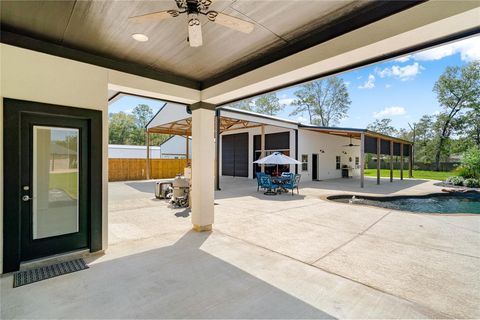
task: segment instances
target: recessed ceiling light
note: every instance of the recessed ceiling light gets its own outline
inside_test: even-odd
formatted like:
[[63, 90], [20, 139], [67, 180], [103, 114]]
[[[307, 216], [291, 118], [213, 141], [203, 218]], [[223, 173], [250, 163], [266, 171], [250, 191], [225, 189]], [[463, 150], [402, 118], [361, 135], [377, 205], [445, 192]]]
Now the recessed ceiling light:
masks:
[[149, 40], [148, 36], [145, 35], [145, 34], [135, 33], [137, 34], [132, 34], [132, 38], [137, 41], [141, 42], [145, 42]]

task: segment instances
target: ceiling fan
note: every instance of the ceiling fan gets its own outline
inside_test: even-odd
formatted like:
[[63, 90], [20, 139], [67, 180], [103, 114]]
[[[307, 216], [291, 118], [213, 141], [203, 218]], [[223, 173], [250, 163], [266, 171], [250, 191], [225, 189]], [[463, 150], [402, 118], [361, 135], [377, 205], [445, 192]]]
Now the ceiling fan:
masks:
[[352, 142], [352, 136], [350, 136], [350, 143], [346, 145], [343, 146], [347, 147], [351, 147], [358, 146], [360, 145], [354, 145]]
[[149, 22], [156, 22], [171, 18], [175, 18], [183, 14], [186, 14], [188, 18], [188, 32], [189, 34], [187, 40], [192, 48], [201, 46], [203, 42], [202, 37], [201, 23], [199, 19], [199, 15], [204, 15], [211, 21], [224, 26], [247, 34], [252, 32], [254, 28], [254, 24], [250, 22], [216, 11], [208, 10], [213, 0], [174, 0], [179, 10], [173, 10], [160, 11], [142, 15], [130, 17], [129, 21], [138, 23]]

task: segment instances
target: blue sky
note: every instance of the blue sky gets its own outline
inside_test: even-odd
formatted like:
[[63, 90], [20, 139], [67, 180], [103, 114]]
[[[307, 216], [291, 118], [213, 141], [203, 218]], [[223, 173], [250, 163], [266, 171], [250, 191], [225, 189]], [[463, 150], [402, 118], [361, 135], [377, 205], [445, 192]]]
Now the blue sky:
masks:
[[[422, 115], [438, 113], [441, 109], [437, 102], [435, 93], [432, 91], [434, 84], [447, 66], [462, 66], [471, 61], [480, 61], [480, 35], [395, 59], [352, 70], [338, 75], [344, 80], [347, 85], [351, 101], [348, 117], [342, 120], [337, 126], [363, 128], [376, 119], [387, 118], [392, 119], [392, 124], [398, 128], [407, 128], [409, 123], [417, 121]], [[123, 97], [110, 105], [109, 112], [116, 112], [123, 111], [129, 113], [137, 104], [145, 103], [151, 106], [155, 112], [163, 105], [162, 101], [133, 97]], [[285, 105], [284, 110], [277, 115], [306, 123], [307, 115], [289, 116], [295, 106], [288, 105], [295, 99], [294, 93], [299, 87], [290, 87], [276, 92], [281, 103]]]

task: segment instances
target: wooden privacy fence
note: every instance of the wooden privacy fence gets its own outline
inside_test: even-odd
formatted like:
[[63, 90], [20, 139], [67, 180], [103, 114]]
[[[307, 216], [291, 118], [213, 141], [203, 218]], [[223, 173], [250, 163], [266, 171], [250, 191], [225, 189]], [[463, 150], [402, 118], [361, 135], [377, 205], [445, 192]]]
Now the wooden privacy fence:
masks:
[[[146, 169], [146, 159], [129, 159], [109, 158], [109, 181], [117, 181], [140, 180], [146, 179], [147, 170]], [[183, 174], [185, 168], [187, 164], [187, 159], [151, 159], [151, 169], [150, 178], [155, 179], [172, 178], [179, 173]]]

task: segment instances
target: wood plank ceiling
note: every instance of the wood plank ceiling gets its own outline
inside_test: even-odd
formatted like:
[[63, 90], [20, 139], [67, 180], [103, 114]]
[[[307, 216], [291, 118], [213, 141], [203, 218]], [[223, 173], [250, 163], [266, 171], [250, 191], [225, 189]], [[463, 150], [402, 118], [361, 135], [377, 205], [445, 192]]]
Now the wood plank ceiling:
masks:
[[[364, 13], [365, 8], [372, 5], [371, 1], [337, 0], [338, 1], [302, 0], [293, 1], [279, 0], [256, 1], [248, 0], [215, 0], [209, 9], [218, 11], [253, 22], [256, 26], [252, 34], [244, 34], [210, 22], [202, 16], [204, 46], [192, 49], [187, 42], [187, 24], [185, 15], [155, 23], [136, 24], [128, 21], [128, 17], [162, 10], [175, 9], [177, 4], [172, 0], [148, 1], [80, 1], [66, 0], [8, 1], [2, 0], [1, 5], [1, 26], [2, 30], [105, 57], [133, 63], [159, 71], [199, 82], [204, 87], [246, 71], [248, 67], [267, 63], [269, 56], [278, 56], [280, 52], [289, 46], [301, 42], [315, 30], [320, 30], [335, 23], [345, 23], [345, 17]], [[145, 33], [150, 39], [147, 43], [135, 42], [130, 36], [135, 33]]]

